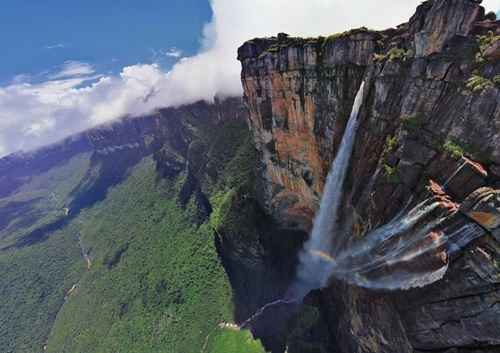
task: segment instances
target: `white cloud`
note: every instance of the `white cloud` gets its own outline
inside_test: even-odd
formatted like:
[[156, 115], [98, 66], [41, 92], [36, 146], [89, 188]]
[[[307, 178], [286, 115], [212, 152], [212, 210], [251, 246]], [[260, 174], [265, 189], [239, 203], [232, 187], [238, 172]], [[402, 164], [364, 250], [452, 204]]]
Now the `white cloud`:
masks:
[[182, 50], [179, 49], [174, 47], [175, 48], [170, 48], [169, 50], [165, 52], [166, 57], [179, 58], [181, 57], [183, 53]]
[[[241, 94], [240, 65], [236, 58], [236, 50], [244, 41], [254, 37], [274, 35], [279, 32], [307, 36], [325, 35], [355, 27], [365, 26], [377, 29], [386, 28], [407, 21], [421, 0], [273, 0], [210, 0], [214, 16], [203, 32], [200, 52], [197, 56], [180, 58], [183, 54], [173, 50], [164, 53], [180, 59], [169, 72], [163, 72], [157, 64], [126, 66], [118, 76], [96, 76], [94, 67], [84, 63], [73, 61], [66, 62], [58, 73], [52, 75], [47, 82], [32, 84], [20, 79], [0, 89], [0, 156], [20, 149], [30, 149], [58, 140], [71, 134], [101, 123], [127, 115], [140, 115], [159, 107], [177, 105], [202, 99], [210, 100], [217, 94], [224, 96]], [[483, 2], [489, 10], [500, 8], [500, 0], [487, 0]]]
[[[0, 88], [0, 149], [7, 153], [22, 149], [27, 150], [56, 141], [69, 135], [104, 122], [129, 114], [140, 114], [146, 111], [144, 100], [150, 93], [152, 89], [164, 75], [157, 65], [136, 65], [129, 67], [125, 67], [119, 77], [107, 76], [103, 77], [89, 76], [78, 76], [69, 78], [53, 80], [37, 84], [25, 83], [14, 83], [6, 87]], [[83, 84], [91, 78], [96, 80], [89, 85]]]
[[498, 12], [500, 9], [500, 0], [483, 0], [482, 4], [480, 5], [484, 6], [487, 11], [493, 11]]
[[61, 43], [56, 43], [58, 44], [49, 45], [45, 46], [45, 48], [50, 50], [53, 49], [61, 49], [66, 47], [65, 45]]
[[27, 74], [21, 74], [14, 76], [14, 77], [11, 82], [12, 84], [19, 83], [17, 84], [21, 83], [28, 82], [32, 79], [31, 75]]
[[48, 78], [52, 80], [66, 78], [84, 76], [88, 75], [92, 75], [95, 71], [92, 65], [83, 62], [75, 61], [66, 61], [61, 67], [57, 73], [51, 75], [50, 74]]

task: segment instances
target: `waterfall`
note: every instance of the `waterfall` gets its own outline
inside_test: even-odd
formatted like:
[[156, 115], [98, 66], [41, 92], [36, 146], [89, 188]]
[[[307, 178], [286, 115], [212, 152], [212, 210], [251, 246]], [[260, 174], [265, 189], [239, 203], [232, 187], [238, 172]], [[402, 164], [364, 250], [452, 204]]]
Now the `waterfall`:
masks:
[[338, 212], [341, 205], [343, 193], [342, 193], [344, 181], [347, 173], [357, 131], [359, 126], [358, 117], [363, 100], [365, 83], [363, 81], [354, 100], [353, 108], [346, 127], [338, 152], [328, 175], [318, 213], [315, 219], [312, 232], [310, 238], [306, 243], [299, 256], [300, 263], [298, 268], [297, 279], [289, 289], [284, 298], [268, 303], [262, 307], [242, 324], [242, 328], [249, 327], [269, 310], [274, 309], [281, 305], [289, 305], [293, 313], [293, 308], [301, 303], [303, 298], [309, 291], [323, 287], [327, 282], [331, 274], [329, 270], [331, 266], [330, 256], [328, 254], [335, 244], [331, 240], [338, 218]]
[[[299, 255], [299, 263], [296, 280], [285, 296], [285, 300], [295, 299], [300, 300], [311, 290], [325, 287], [333, 277], [358, 286], [375, 289], [404, 290], [428, 285], [441, 279], [448, 269], [448, 257], [484, 233], [480, 227], [469, 222], [456, 230], [446, 228], [443, 223], [451, 214], [442, 199], [432, 197], [423, 201], [408, 211], [406, 207], [390, 222], [367, 233], [362, 239], [355, 241], [348, 232], [342, 229], [338, 218], [342, 200], [344, 184], [359, 124], [358, 117], [364, 94], [363, 82], [355, 99], [352, 111], [339, 150], [328, 175], [319, 209], [314, 222], [310, 238]], [[447, 181], [446, 184], [464, 168], [464, 162]]]
[[310, 290], [323, 287], [327, 282], [330, 276], [325, 270], [325, 266], [330, 264], [321, 256], [316, 256], [319, 254], [328, 254], [334, 248], [340, 237], [335, 238], [334, 231], [335, 226], [338, 220], [338, 214], [342, 200], [344, 182], [348, 169], [350, 159], [354, 145], [356, 133], [359, 126], [358, 116], [364, 97], [364, 89], [365, 83], [363, 82], [360, 87], [354, 101], [353, 108], [340, 145], [338, 152], [329, 172], [325, 186], [318, 213], [315, 219], [310, 239], [306, 243], [300, 255], [300, 261], [298, 273], [298, 280], [289, 296], [302, 298]]
[[[413, 197], [408, 203], [390, 222], [368, 232], [362, 239], [354, 240], [349, 233], [341, 228], [339, 220], [339, 211], [342, 203], [344, 183], [347, 173], [359, 125], [358, 116], [364, 97], [364, 81], [356, 96], [350, 117], [337, 154], [327, 178], [319, 209], [314, 222], [311, 235], [299, 255], [299, 262], [296, 279], [283, 298], [266, 304], [242, 324], [243, 328], [250, 327], [268, 313], [271, 317], [281, 306], [289, 306], [288, 316], [292, 314], [311, 290], [323, 288], [327, 285], [330, 279], [335, 278], [354, 285], [371, 289], [402, 290], [426, 286], [441, 279], [447, 271], [450, 256], [484, 234], [484, 230], [478, 224], [458, 222], [459, 225], [447, 221], [456, 210], [450, 210], [446, 198], [434, 196], [427, 199], [408, 210]], [[445, 186], [464, 168], [464, 162], [446, 182]]]

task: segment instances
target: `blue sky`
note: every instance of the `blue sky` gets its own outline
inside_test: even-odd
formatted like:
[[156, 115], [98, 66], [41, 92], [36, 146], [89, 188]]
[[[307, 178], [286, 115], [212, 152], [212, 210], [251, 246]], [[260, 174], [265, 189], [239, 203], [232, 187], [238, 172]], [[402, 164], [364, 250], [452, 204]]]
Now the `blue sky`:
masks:
[[212, 16], [211, 9], [207, 0], [78, 0], [74, 1], [62, 0], [2, 0], [0, 15], [0, 41], [2, 48], [0, 71], [0, 85], [21, 74], [30, 74], [34, 80], [47, 70], [58, 71], [58, 66], [69, 60], [83, 62], [93, 65], [97, 72], [119, 72], [123, 66], [156, 61], [167, 69], [178, 59], [164, 54], [174, 47], [182, 51], [184, 55], [193, 55], [198, 50], [203, 26]]

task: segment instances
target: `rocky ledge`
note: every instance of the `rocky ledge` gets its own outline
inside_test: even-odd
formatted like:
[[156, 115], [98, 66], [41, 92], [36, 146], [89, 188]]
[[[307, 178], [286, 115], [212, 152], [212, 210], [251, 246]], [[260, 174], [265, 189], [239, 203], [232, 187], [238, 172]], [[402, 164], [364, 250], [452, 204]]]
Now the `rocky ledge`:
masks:
[[[443, 186], [444, 191], [460, 210], [460, 222], [474, 221], [484, 229], [484, 235], [451, 259], [447, 273], [441, 281], [422, 289], [387, 293], [371, 291], [336, 282], [323, 290], [312, 294], [307, 301], [320, 313], [303, 331], [287, 331], [281, 347], [288, 346], [288, 352], [303, 352], [306, 346], [312, 352], [413, 352], [417, 351], [458, 352], [491, 352], [500, 350], [500, 244], [499, 240], [500, 136], [500, 23], [493, 14], [486, 14], [479, 1], [463, 0], [433, 0], [422, 2], [409, 22], [380, 32], [362, 28], [324, 38], [296, 38], [283, 34], [271, 38], [253, 39], [239, 49], [245, 98], [250, 112], [249, 122], [260, 157], [260, 179], [259, 202], [268, 214], [285, 229], [309, 231], [319, 203], [328, 170], [337, 152], [358, 89], [365, 80], [365, 96], [360, 115], [361, 122], [348, 176], [341, 219], [357, 238], [390, 220], [409, 202], [415, 203], [427, 197], [429, 179]], [[283, 242], [293, 241], [283, 236]]]

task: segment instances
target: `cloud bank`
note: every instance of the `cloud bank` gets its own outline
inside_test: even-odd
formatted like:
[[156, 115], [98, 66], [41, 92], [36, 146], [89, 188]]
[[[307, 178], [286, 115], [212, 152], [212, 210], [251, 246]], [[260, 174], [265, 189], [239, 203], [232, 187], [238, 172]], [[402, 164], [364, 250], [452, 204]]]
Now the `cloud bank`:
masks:
[[[226, 96], [240, 95], [242, 90], [239, 78], [240, 66], [236, 59], [236, 50], [244, 41], [254, 37], [269, 36], [283, 31], [293, 35], [310, 36], [325, 35], [360, 26], [382, 29], [407, 21], [421, 0], [357, 0], [352, 1], [340, 0], [210, 0], [213, 13], [212, 21], [206, 25], [202, 34], [200, 52], [195, 56], [181, 58], [182, 53], [175, 49], [164, 54], [179, 60], [171, 70], [164, 73], [157, 64], [140, 64], [123, 68], [118, 76], [97, 75], [92, 66], [82, 62], [66, 61], [58, 73], [47, 76], [46, 82], [34, 83], [17, 78], [8, 85], [0, 88], [0, 156], [20, 150], [30, 150], [53, 142], [96, 125], [128, 115], [133, 116], [149, 113], [156, 108], [190, 103], [201, 99], [211, 101], [215, 95]], [[500, 9], [500, 0], [487, 0], [482, 3], [489, 10]]]

